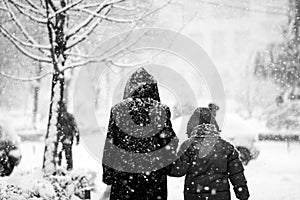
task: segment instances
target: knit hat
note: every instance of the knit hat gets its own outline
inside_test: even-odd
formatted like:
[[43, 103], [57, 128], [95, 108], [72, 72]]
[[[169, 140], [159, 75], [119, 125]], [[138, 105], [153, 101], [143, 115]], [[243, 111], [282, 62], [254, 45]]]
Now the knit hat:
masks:
[[220, 132], [219, 127], [215, 118], [216, 110], [219, 108], [214, 104], [209, 104], [209, 108], [205, 107], [200, 107], [196, 109], [190, 118], [187, 125], [187, 133], [190, 138], [190, 136], [192, 131], [196, 126], [204, 124], [211, 124], [215, 126], [218, 132], [219, 130]]

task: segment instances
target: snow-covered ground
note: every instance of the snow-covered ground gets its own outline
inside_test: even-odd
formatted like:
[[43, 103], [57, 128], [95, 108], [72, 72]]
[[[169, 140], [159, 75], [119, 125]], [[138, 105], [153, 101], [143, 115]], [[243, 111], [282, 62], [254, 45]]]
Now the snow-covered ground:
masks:
[[[288, 148], [286, 143], [278, 142], [258, 142], [257, 145], [261, 152], [258, 158], [250, 162], [248, 166], [245, 167], [245, 173], [248, 180], [249, 188], [252, 200], [300, 200], [300, 143], [291, 143], [289, 149]], [[91, 169], [96, 171], [98, 175], [97, 182], [97, 192], [92, 195], [92, 200], [98, 200], [105, 186], [101, 181], [101, 176], [102, 172], [101, 165], [94, 157], [90, 155], [83, 145], [74, 146], [74, 164], [75, 168]], [[22, 143], [23, 158], [20, 164], [13, 173], [11, 177], [0, 180], [1, 181], [5, 180], [8, 181], [14, 179], [14, 183], [16, 179], [15, 175], [19, 172], [32, 169], [36, 167], [41, 167], [43, 150], [43, 144], [39, 142]], [[183, 199], [183, 194], [184, 178], [168, 178], [169, 198], [171, 200], [179, 200]], [[233, 194], [231, 199], [235, 199]]]

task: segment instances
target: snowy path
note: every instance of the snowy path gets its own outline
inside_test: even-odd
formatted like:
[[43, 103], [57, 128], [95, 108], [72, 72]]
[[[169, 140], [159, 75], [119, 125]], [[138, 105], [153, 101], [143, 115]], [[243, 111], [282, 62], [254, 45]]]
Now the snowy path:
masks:
[[[257, 145], [261, 151], [261, 152], [257, 160], [250, 162], [246, 169], [246, 176], [248, 180], [251, 196], [250, 200], [300, 200], [300, 143], [291, 144], [289, 152], [287, 149], [287, 143], [263, 142], [259, 142]], [[101, 164], [92, 157], [85, 149], [83, 145], [78, 146], [74, 146], [74, 164], [75, 168], [91, 169], [97, 171], [98, 175], [97, 183], [98, 187], [98, 192], [93, 195], [93, 199], [98, 200], [100, 193], [106, 186], [101, 181]], [[42, 143], [22, 143], [23, 158], [21, 163], [14, 173], [22, 171], [26, 169], [31, 169], [35, 167], [40, 167], [42, 163], [43, 145]], [[171, 200], [179, 200], [183, 199], [183, 178], [168, 178], [169, 198]], [[232, 199], [235, 200], [234, 195]]]

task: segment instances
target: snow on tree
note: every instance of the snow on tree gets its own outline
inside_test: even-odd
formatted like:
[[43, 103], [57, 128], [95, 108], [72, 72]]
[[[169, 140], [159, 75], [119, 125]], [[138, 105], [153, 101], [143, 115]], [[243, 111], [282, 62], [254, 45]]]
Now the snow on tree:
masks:
[[254, 74], [258, 76], [263, 78], [272, 80], [282, 91], [281, 98], [284, 98], [284, 93], [289, 93], [288, 99], [294, 99], [299, 97], [295, 95], [296, 90], [300, 96], [300, 69], [299, 65], [300, 49], [299, 51], [300, 43], [300, 35], [299, 31], [300, 21], [300, 2], [297, 0], [290, 0], [290, 13], [291, 13], [288, 17], [288, 24], [283, 29], [283, 40], [270, 43], [264, 50], [257, 52], [254, 59], [254, 63], [255, 69]]
[[288, 23], [283, 29], [283, 40], [270, 43], [264, 50], [256, 52], [254, 60], [254, 74], [258, 77], [268, 80], [272, 80], [279, 89], [281, 93], [275, 98], [276, 104], [269, 109], [267, 109], [265, 113], [267, 117], [267, 126], [279, 130], [294, 130], [299, 129], [300, 120], [299, 119], [300, 113], [296, 110], [299, 110], [299, 103], [292, 101], [296, 100], [300, 100], [300, 34], [299, 30], [300, 24], [300, 2], [297, 0], [289, 0], [290, 12], [289, 16], [287, 18]]
[[[24, 55], [32, 60], [42, 64], [47, 69], [34, 77], [18, 77], [12, 74], [0, 71], [0, 75], [21, 81], [37, 81], [49, 75], [52, 75], [48, 123], [45, 139], [45, 147], [43, 164], [43, 168], [47, 175], [54, 172], [56, 168], [56, 161], [58, 144], [57, 133], [58, 102], [66, 100], [64, 94], [66, 77], [65, 77], [67, 70], [72, 69], [96, 62], [104, 62], [121, 66], [123, 64], [115, 61], [119, 54], [127, 50], [126, 47], [117, 49], [112, 48], [102, 52], [98, 58], [89, 55], [90, 46], [96, 39], [100, 42], [103, 35], [111, 35], [117, 30], [116, 27], [120, 27], [120, 30], [133, 30], [142, 26], [146, 23], [148, 19], [153, 19], [153, 14], [170, 3], [168, 0], [158, 8], [154, 8], [152, 0], [104, 0], [100, 1], [92, 0], [43, 0], [39, 1], [25, 0], [2, 0], [0, 6], [0, 12], [8, 21], [0, 24], [0, 31], [4, 37], [8, 39], [15, 48]], [[98, 33], [96, 38], [92, 33]], [[13, 27], [17, 31], [12, 31]], [[40, 29], [43, 31], [36, 31]]]

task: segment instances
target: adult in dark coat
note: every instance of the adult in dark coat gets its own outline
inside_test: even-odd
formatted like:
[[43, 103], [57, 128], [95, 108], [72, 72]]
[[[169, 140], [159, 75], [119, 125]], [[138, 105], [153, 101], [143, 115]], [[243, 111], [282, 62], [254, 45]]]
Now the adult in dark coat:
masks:
[[65, 155], [67, 164], [67, 170], [70, 170], [69, 171], [73, 169], [73, 157], [72, 148], [73, 142], [76, 138], [76, 144], [78, 145], [80, 140], [79, 131], [76, 123], [74, 118], [72, 114], [68, 112], [66, 106], [64, 102], [60, 102], [59, 104], [59, 108], [58, 129], [58, 141], [61, 143], [62, 147], [58, 154], [58, 164], [60, 167], [62, 160], [62, 154], [64, 151]]
[[173, 130], [170, 119], [171, 115], [169, 108], [160, 102], [157, 82], [152, 75], [147, 72], [144, 68], [139, 68], [130, 78], [126, 84], [123, 101], [117, 104], [111, 109], [111, 113], [103, 157], [103, 182], [111, 187], [110, 196], [110, 200], [141, 200], [154, 200], [158, 199], [167, 200], [167, 166], [176, 159], [176, 149], [178, 144], [178, 140]]
[[237, 199], [246, 200], [249, 198], [249, 194], [246, 179], [244, 175], [244, 169], [241, 161], [240, 161], [238, 152], [234, 147], [234, 146], [220, 137], [217, 123], [214, 117], [216, 115], [208, 108], [198, 108], [192, 116], [188, 124], [195, 124], [193, 128], [188, 125], [188, 133], [189, 139], [183, 143], [178, 154], [180, 157], [170, 168], [170, 175], [177, 176], [185, 176], [184, 197], [185, 200], [231, 200], [229, 180], [233, 186]]

